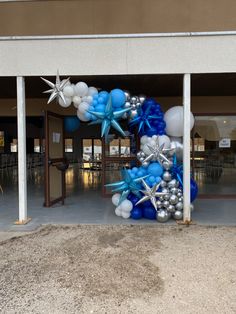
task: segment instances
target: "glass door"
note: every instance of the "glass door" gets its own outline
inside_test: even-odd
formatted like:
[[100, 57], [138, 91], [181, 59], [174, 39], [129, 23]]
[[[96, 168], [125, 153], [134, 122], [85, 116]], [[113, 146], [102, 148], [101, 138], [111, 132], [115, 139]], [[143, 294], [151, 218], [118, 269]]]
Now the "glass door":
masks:
[[202, 194], [206, 196], [220, 197], [225, 196], [236, 196], [236, 116], [195, 116], [195, 124], [193, 132], [192, 145], [192, 159], [193, 173], [199, 187], [199, 194]]

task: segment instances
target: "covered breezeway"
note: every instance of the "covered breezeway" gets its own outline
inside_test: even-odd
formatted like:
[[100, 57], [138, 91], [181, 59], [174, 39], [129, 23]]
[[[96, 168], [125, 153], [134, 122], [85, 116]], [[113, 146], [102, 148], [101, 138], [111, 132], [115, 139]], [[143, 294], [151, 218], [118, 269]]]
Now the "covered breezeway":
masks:
[[[27, 110], [32, 110], [34, 117], [41, 116], [39, 112], [44, 108], [48, 109], [42, 92], [45, 88], [40, 80], [39, 76], [45, 76], [51, 80], [58, 67], [62, 76], [71, 76], [72, 80], [78, 78], [103, 89], [110, 89], [116, 87], [127, 89], [134, 93], [143, 93], [158, 100], [163, 107], [164, 111], [172, 105], [179, 105], [184, 104], [185, 133], [184, 140], [184, 179], [187, 183], [190, 175], [190, 127], [189, 123], [190, 107], [194, 114], [207, 114], [230, 116], [234, 114], [233, 107], [235, 79], [233, 63], [235, 56], [231, 52], [236, 44], [236, 36], [232, 32], [225, 34], [165, 34], [110, 36], [74, 36], [70, 37], [9, 38], [1, 38], [0, 43], [3, 55], [1, 79], [3, 88], [0, 96], [2, 104], [6, 104], [0, 116], [6, 116], [7, 106], [14, 108], [18, 123], [18, 172], [15, 168], [16, 181], [8, 186], [7, 179], [3, 178], [6, 183], [1, 201], [2, 226], [9, 226], [16, 220], [19, 213], [19, 222], [23, 223], [27, 221], [28, 216], [32, 218], [31, 226], [44, 223], [124, 223], [114, 213], [110, 199], [102, 198], [99, 189], [87, 191], [68, 188], [68, 197], [65, 206], [56, 205], [50, 209], [42, 207], [43, 199], [43, 166], [27, 171], [26, 146], [26, 122]], [[234, 192], [223, 197], [222, 201], [216, 201], [216, 194], [212, 200], [197, 199], [192, 218], [197, 222], [215, 224], [222, 223], [235, 223], [234, 198]], [[187, 223], [191, 218], [189, 185], [185, 183], [184, 200], [184, 219]], [[77, 44], [71, 54], [79, 54], [80, 58], [76, 57], [76, 64], [72, 64], [66, 57], [67, 50], [70, 45]], [[28, 50], [38, 60], [37, 64], [26, 62]], [[13, 52], [7, 54], [6, 48], [14, 44], [19, 48], [16, 56]], [[223, 60], [224, 50], [219, 48], [224, 44], [228, 47], [229, 58]], [[76, 175], [79, 171], [74, 164], [69, 170], [71, 174]], [[6, 67], [6, 63], [14, 59], [15, 66]], [[58, 112], [58, 105], [52, 104], [52, 110]], [[82, 61], [86, 54], [87, 67]], [[146, 46], [152, 44], [152, 49], [147, 50]], [[17, 195], [17, 180], [18, 181], [19, 199]], [[220, 209], [215, 212], [216, 203]], [[157, 60], [151, 63], [146, 60]], [[97, 44], [101, 49], [97, 50]]]

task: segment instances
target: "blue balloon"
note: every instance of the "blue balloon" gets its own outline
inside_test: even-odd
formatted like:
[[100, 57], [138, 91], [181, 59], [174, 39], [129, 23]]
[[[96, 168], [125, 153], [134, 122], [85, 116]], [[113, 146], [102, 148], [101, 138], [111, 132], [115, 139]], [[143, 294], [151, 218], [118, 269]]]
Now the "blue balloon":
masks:
[[104, 100], [104, 103], [107, 103], [109, 97], [109, 93], [106, 91], [102, 91], [98, 94], [100, 98], [101, 96]]
[[76, 116], [74, 117], [65, 117], [64, 119], [64, 123], [65, 131], [69, 133], [72, 132], [76, 131], [79, 127], [80, 125], [80, 121]]
[[98, 100], [98, 94], [94, 94], [96, 95], [93, 95], [93, 100]]
[[113, 89], [110, 94], [111, 94], [112, 106], [115, 108], [123, 107], [125, 103], [126, 99], [125, 93], [120, 89]]
[[154, 136], [152, 135], [157, 135], [158, 133], [156, 128], [152, 127], [150, 128], [148, 128], [145, 133], [145, 135], [149, 136], [150, 137]]
[[196, 199], [198, 192], [198, 186], [195, 180], [191, 178], [190, 182], [191, 192], [191, 202], [192, 202]]
[[96, 112], [104, 112], [105, 110], [105, 105], [101, 104], [100, 104], [96, 106], [95, 109]]
[[99, 96], [98, 99], [98, 103], [101, 104], [105, 104], [104, 98]]
[[154, 162], [150, 164], [147, 169], [148, 174], [149, 174], [155, 177], [159, 177], [162, 176], [163, 172], [163, 169], [161, 165], [157, 162]]
[[135, 195], [132, 193], [130, 193], [127, 198], [129, 200], [132, 202], [133, 206], [135, 206], [135, 205], [139, 200], [139, 198]]
[[156, 211], [154, 207], [152, 206], [145, 206], [143, 209], [143, 217], [149, 219], [153, 220], [156, 219]]
[[88, 113], [90, 112], [86, 112], [85, 111], [84, 116], [87, 120], [87, 121], [92, 119], [92, 114]]
[[93, 100], [92, 104], [95, 108], [98, 104], [98, 101], [97, 100]]
[[135, 206], [131, 211], [131, 213], [130, 217], [133, 219], [137, 220], [142, 218], [142, 210], [139, 206]]

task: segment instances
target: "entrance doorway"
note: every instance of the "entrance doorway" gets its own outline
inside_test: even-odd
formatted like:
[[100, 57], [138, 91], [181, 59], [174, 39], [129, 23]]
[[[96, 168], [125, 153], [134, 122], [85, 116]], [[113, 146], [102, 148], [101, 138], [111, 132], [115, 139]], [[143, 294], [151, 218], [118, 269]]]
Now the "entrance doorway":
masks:
[[199, 188], [199, 193], [207, 197], [236, 197], [236, 119], [236, 115], [199, 115], [195, 117], [195, 126], [193, 131], [192, 146], [192, 150], [193, 172]]

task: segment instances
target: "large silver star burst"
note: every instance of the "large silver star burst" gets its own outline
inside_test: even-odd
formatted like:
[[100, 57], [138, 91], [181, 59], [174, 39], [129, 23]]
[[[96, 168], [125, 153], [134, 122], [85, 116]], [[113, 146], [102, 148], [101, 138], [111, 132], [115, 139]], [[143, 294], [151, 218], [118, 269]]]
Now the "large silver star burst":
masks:
[[161, 184], [162, 183], [156, 183], [151, 189], [146, 182], [142, 179], [142, 183], [145, 189], [140, 191], [145, 195], [134, 205], [137, 205], [148, 200], [150, 200], [156, 211], [157, 211], [157, 206], [156, 201], [157, 203], [156, 197], [164, 196], [165, 195], [170, 194], [166, 192], [157, 192]]
[[56, 82], [55, 84], [41, 77], [42, 80], [52, 88], [48, 90], [43, 93], [51, 93], [51, 94], [48, 100], [48, 104], [56, 98], [59, 99], [60, 97], [65, 105], [66, 105], [66, 101], [63, 92], [63, 90], [66, 85], [70, 79], [71, 78], [67, 78], [66, 80], [61, 81], [59, 76], [59, 72], [57, 70]]
[[143, 162], [143, 163], [153, 161], [157, 161], [161, 164], [164, 161], [171, 163], [171, 162], [166, 156], [166, 154], [170, 151], [174, 149], [172, 148], [168, 149], [163, 147], [165, 146], [164, 142], [161, 146], [159, 146], [158, 139], [160, 137], [158, 137], [153, 141], [155, 141], [155, 145], [152, 146], [147, 144], [147, 146], [149, 149], [151, 153], [151, 154], [146, 157]]

